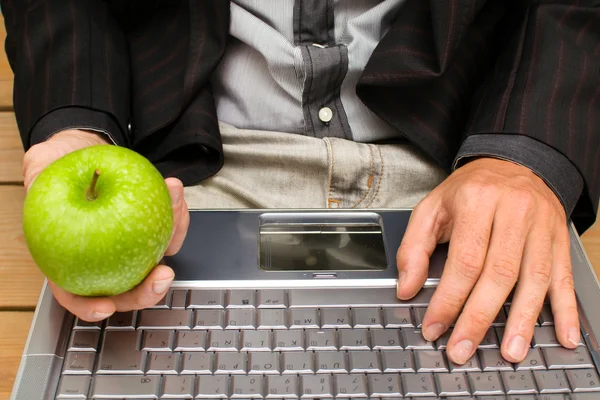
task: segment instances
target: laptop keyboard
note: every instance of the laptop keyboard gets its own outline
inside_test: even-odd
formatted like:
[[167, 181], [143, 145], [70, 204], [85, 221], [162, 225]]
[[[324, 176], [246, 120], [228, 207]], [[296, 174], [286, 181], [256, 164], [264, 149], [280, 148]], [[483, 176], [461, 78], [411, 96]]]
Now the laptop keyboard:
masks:
[[117, 313], [101, 324], [75, 320], [56, 395], [56, 399], [290, 399], [413, 398], [417, 399], [550, 400], [583, 400], [600, 399], [600, 381], [589, 351], [582, 342], [576, 350], [567, 350], [560, 346], [555, 335], [551, 310], [547, 303], [541, 312], [527, 358], [522, 363], [512, 364], [503, 359], [499, 351], [510, 301], [502, 309], [473, 357], [463, 365], [455, 365], [446, 356], [445, 350], [450, 331], [433, 343], [426, 341], [421, 334], [421, 322], [434, 289], [426, 287], [411, 301], [398, 301], [393, 288], [383, 289], [360, 288], [356, 289], [172, 290], [156, 307], [135, 312]]

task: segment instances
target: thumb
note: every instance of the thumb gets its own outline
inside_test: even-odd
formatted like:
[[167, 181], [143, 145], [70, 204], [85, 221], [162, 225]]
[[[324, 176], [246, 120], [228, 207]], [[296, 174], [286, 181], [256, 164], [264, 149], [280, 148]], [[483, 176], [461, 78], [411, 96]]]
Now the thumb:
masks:
[[397, 267], [399, 272], [397, 294], [398, 298], [405, 300], [412, 298], [421, 289], [427, 278], [430, 258], [436, 248], [442, 227], [446, 224], [442, 220], [443, 214], [441, 210], [441, 206], [437, 206], [431, 198], [426, 198], [413, 210], [405, 233], [401, 244], [397, 253]]
[[67, 151], [51, 142], [42, 142], [44, 143], [37, 144], [31, 147], [25, 154], [23, 160], [23, 168], [24, 186], [27, 192], [28, 191], [35, 179], [41, 172], [44, 169], [53, 162], [67, 153]]

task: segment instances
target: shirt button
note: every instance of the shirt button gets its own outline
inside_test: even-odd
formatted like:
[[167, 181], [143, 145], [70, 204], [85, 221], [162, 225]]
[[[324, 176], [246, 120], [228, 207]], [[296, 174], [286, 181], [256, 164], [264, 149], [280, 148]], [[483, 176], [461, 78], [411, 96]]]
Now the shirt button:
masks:
[[319, 118], [322, 122], [327, 123], [331, 121], [332, 120], [333, 114], [332, 110], [328, 107], [324, 107], [319, 110], [318, 115]]

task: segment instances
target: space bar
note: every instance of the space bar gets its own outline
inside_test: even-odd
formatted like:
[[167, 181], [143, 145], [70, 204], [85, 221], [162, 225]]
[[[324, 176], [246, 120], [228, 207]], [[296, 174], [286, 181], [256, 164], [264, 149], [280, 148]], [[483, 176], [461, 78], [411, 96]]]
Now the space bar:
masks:
[[343, 307], [397, 307], [418, 306], [422, 307], [428, 305], [435, 289], [433, 288], [423, 288], [416, 296], [409, 300], [399, 300], [396, 296], [396, 288], [351, 288], [327, 289], [291, 289], [289, 292], [289, 304], [290, 308]]

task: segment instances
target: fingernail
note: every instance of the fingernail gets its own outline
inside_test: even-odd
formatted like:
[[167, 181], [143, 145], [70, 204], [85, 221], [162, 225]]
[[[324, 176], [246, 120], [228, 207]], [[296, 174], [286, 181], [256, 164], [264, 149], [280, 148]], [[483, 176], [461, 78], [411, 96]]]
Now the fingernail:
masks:
[[170, 279], [161, 280], [153, 282], [153, 284], [152, 288], [154, 293], [157, 294], [162, 294], [168, 290], [173, 280], [173, 278], [168, 278]]
[[173, 205], [176, 206], [178, 206], [181, 202], [181, 192], [182, 191], [178, 190], [174, 193]]
[[473, 343], [469, 340], [463, 340], [456, 344], [451, 351], [451, 357], [454, 362], [459, 364], [463, 364], [468, 361], [472, 354], [473, 350]]
[[428, 341], [434, 341], [438, 339], [446, 330], [446, 326], [441, 323], [434, 323], [430, 325], [423, 331], [423, 337]]
[[91, 318], [95, 320], [102, 320], [107, 318], [111, 316], [114, 313], [105, 313], [97, 311], [93, 311], [91, 315]]
[[579, 346], [580, 337], [580, 333], [578, 329], [574, 327], [571, 327], [568, 332], [567, 339], [569, 342], [575, 346]]
[[520, 335], [516, 335], [510, 342], [507, 349], [508, 354], [515, 360], [522, 360], [526, 356], [527, 348], [527, 343], [524, 337]]

